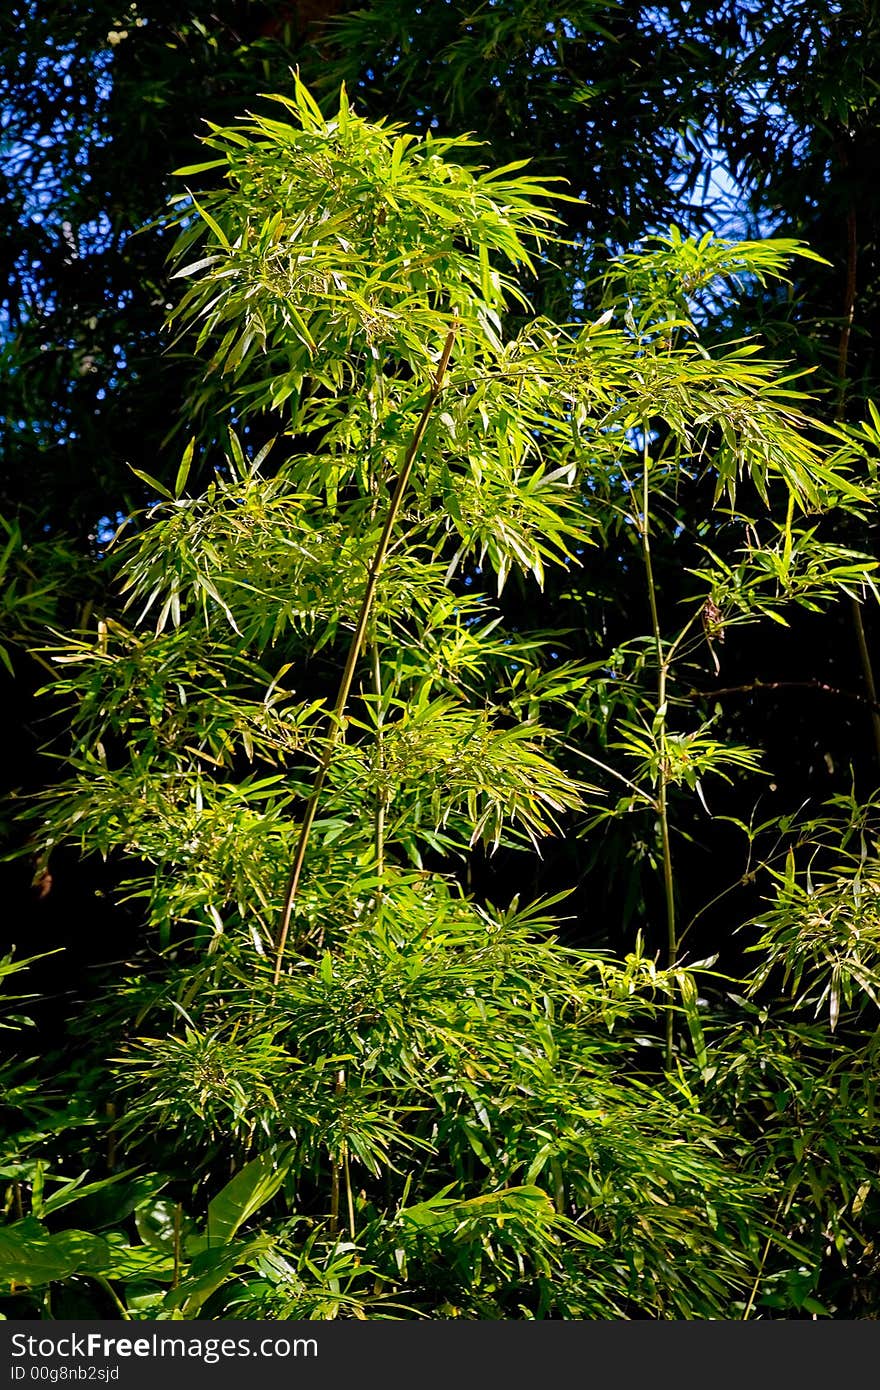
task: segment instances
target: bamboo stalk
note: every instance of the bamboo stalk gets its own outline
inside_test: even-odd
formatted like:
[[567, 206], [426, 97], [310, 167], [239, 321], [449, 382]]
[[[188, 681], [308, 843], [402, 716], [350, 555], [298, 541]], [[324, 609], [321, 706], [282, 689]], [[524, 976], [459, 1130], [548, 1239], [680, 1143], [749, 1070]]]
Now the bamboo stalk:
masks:
[[[648, 429], [646, 421], [643, 428], [642, 471], [642, 519], [640, 529], [658, 671], [657, 682], [657, 719], [659, 726], [660, 756], [657, 805], [660, 828], [667, 935], [667, 968], [675, 968], [678, 949], [674, 881], [668, 811], [668, 765], [666, 739], [667, 680], [669, 656], [664, 655], [650, 543], [649, 509], [650, 505]], [[671, 1067], [673, 1044], [674, 1009], [671, 1004], [666, 1009], [666, 1065]]]
[[375, 847], [377, 882], [377, 903], [381, 902], [384, 890], [385, 855], [384, 851], [386, 810], [387, 800], [384, 782], [385, 769], [384, 740], [383, 732], [384, 716], [382, 705], [382, 688], [380, 655], [374, 629], [371, 651], [373, 672], [373, 688], [377, 703], [376, 708], [376, 735], [375, 739], [377, 771], [377, 781], [374, 824]]
[[[835, 421], [840, 423], [845, 416], [848, 381], [849, 350], [856, 306], [858, 259], [858, 230], [855, 206], [851, 200], [848, 205], [846, 226], [847, 240], [847, 258], [841, 331], [839, 336], [837, 369], [838, 387]], [[872, 707], [872, 725], [876, 755], [880, 762], [880, 713], [877, 708], [877, 687], [860, 604], [855, 598], [850, 598], [850, 610], [865, 684]], [[840, 148], [840, 162], [845, 171], [848, 167], [848, 157], [845, 147]]]
[[356, 1227], [353, 1192], [350, 1174], [348, 1149], [347, 1145], [343, 1152], [343, 1164], [346, 1193], [350, 1236], [352, 1241], [356, 1241]]
[[[338, 1235], [340, 1200], [340, 1164], [334, 1157], [331, 1161], [331, 1186], [329, 1228], [330, 1234], [334, 1239]], [[344, 1069], [340, 1069], [337, 1074], [335, 1085], [335, 1096], [340, 1097], [345, 1089], [346, 1081]], [[346, 1179], [347, 1177], [347, 1161], [346, 1163]]]
[[309, 839], [320, 797], [329, 769], [348, 699], [356, 665], [360, 655], [381, 570], [389, 549], [392, 532], [399, 513], [414, 461], [425, 432], [431, 412], [442, 389], [457, 329], [457, 319], [453, 319], [426, 402], [408, 448], [390, 503], [383, 529], [370, 567], [359, 613], [329, 725], [322, 756], [309, 799], [306, 806], [285, 895], [278, 931], [273, 984], [279, 983], [292, 913]]
[[181, 1259], [181, 1238], [182, 1204], [177, 1201], [174, 1212], [173, 1243], [173, 1263], [172, 1288], [177, 1288], [179, 1284]]
[[880, 713], [880, 705], [875, 696], [871, 697], [841, 688], [815, 678], [796, 681], [785, 680], [775, 681], [767, 681], [755, 679], [747, 683], [713, 689], [692, 688], [689, 692], [689, 696], [710, 699], [738, 694], [745, 694], [762, 691], [770, 691], [790, 689], [800, 690], [811, 689], [866, 705], [876, 713]]

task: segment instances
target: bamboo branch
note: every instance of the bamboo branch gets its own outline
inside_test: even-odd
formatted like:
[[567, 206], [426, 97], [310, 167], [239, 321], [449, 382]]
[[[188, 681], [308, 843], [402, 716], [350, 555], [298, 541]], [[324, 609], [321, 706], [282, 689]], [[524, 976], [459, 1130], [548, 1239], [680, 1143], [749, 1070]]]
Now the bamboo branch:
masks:
[[847, 261], [843, 308], [842, 323], [838, 346], [838, 360], [837, 364], [838, 392], [835, 419], [839, 421], [843, 419], [845, 410], [848, 381], [848, 360], [850, 339], [854, 320], [857, 286], [857, 269], [858, 247], [856, 211], [851, 202], [847, 214]]
[[851, 599], [851, 611], [865, 684], [868, 691], [868, 697], [865, 703], [869, 704], [872, 710], [872, 722], [875, 746], [878, 758], [880, 760], [880, 704], [878, 706], [877, 689], [860, 605], [856, 599]]
[[384, 716], [382, 704], [383, 695], [381, 673], [380, 653], [374, 625], [373, 637], [371, 643], [371, 653], [373, 672], [373, 687], [376, 700], [376, 733], [375, 740], [377, 771], [377, 781], [374, 820], [374, 831], [377, 881], [377, 902], [381, 902], [384, 889], [384, 879], [385, 859], [384, 850], [387, 797], [384, 781], [385, 771], [384, 739], [383, 732]]
[[356, 1227], [354, 1201], [354, 1196], [351, 1181], [349, 1162], [348, 1147], [346, 1146], [343, 1152], [343, 1167], [347, 1201], [349, 1228], [350, 1237], [353, 1243], [356, 1239]]
[[131, 1314], [114, 1289], [109, 1281], [105, 1276], [98, 1274], [91, 1275], [98, 1284], [105, 1292], [118, 1310], [120, 1318], [124, 1320], [133, 1320]]
[[763, 690], [767, 691], [789, 689], [813, 689], [866, 705], [874, 711], [880, 713], [880, 702], [856, 692], [849, 691], [813, 678], [800, 681], [765, 681], [757, 679], [747, 683], [708, 690], [693, 688], [689, 691], [689, 697], [713, 698], [737, 694], [746, 694]]
[[[849, 349], [856, 305], [858, 254], [858, 229], [855, 205], [850, 195], [847, 211], [846, 231], [847, 239], [847, 258], [841, 331], [839, 336], [837, 369], [838, 387], [835, 421], [841, 422], [845, 415], [848, 380]], [[877, 707], [877, 687], [860, 604], [852, 597], [850, 608], [863, 675], [872, 710], [872, 725], [876, 754], [880, 761], [880, 714]], [[840, 163], [844, 171], [848, 170], [849, 161], [845, 146], [842, 142], [839, 148]]]
[[[667, 967], [671, 972], [676, 966], [680, 949], [668, 803], [669, 774], [667, 709], [668, 701], [668, 676], [679, 649], [700, 615], [695, 611], [675, 639], [664, 648], [660, 623], [650, 541], [650, 464], [647, 422], [643, 422], [642, 463], [642, 518], [639, 526], [646, 574], [652, 627], [657, 663], [657, 707], [655, 725], [659, 735], [658, 795], [656, 801], [660, 832], [667, 933]], [[665, 1009], [665, 1064], [668, 1071], [672, 1067], [674, 1046], [675, 1009], [671, 999]]]
[[278, 932], [273, 983], [277, 984], [280, 977], [292, 913], [309, 839], [321, 793], [328, 773], [350, 691], [356, 665], [360, 655], [381, 570], [389, 549], [392, 532], [399, 513], [414, 461], [425, 432], [431, 412], [442, 389], [457, 329], [457, 319], [453, 319], [423, 411], [412, 437], [392, 496], [383, 529], [370, 567], [359, 613], [330, 721], [323, 752], [311, 794], [306, 806], [285, 895]]
[[182, 1203], [176, 1202], [174, 1212], [173, 1241], [173, 1263], [172, 1288], [175, 1289], [179, 1286], [181, 1258], [181, 1237]]
[[[668, 809], [667, 706], [667, 677], [673, 649], [664, 653], [650, 543], [650, 497], [648, 431], [647, 422], [643, 422], [642, 473], [642, 517], [640, 529], [658, 671], [657, 678], [657, 723], [659, 727], [660, 754], [657, 805], [660, 830], [667, 931], [667, 968], [674, 969], [678, 951], [675, 894]], [[671, 1002], [666, 1011], [666, 1066], [672, 1067], [674, 1015]]]
[[329, 1235], [334, 1239], [338, 1234], [340, 1195], [340, 1165], [334, 1158], [331, 1162], [331, 1199], [329, 1219]]
[[[340, 1165], [335, 1156], [331, 1161], [331, 1196], [329, 1226], [330, 1235], [335, 1238], [338, 1234], [340, 1198]], [[336, 1097], [341, 1097], [345, 1089], [346, 1081], [344, 1069], [340, 1069], [337, 1073], [334, 1091]]]

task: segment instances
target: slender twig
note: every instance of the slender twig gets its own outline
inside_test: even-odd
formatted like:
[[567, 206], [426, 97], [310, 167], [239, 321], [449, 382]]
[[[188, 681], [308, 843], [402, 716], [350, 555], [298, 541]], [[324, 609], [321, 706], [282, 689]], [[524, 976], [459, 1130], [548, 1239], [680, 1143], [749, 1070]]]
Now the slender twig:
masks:
[[[370, 639], [372, 674], [376, 729], [374, 744], [376, 760], [376, 791], [374, 813], [374, 832], [377, 884], [376, 901], [378, 906], [382, 900], [384, 885], [384, 850], [387, 795], [384, 781], [385, 771], [384, 742], [384, 714], [381, 659], [375, 610], [370, 618]], [[371, 407], [370, 440], [371, 458], [376, 441], [377, 419], [373, 387], [379, 384], [378, 367], [374, 359], [372, 366], [374, 377], [368, 393]], [[376, 517], [379, 501], [378, 479], [371, 469], [370, 488], [374, 495], [371, 510], [371, 522]]]
[[101, 1275], [93, 1275], [96, 1281], [109, 1297], [117, 1309], [122, 1320], [132, 1320], [132, 1315], [115, 1291], [107, 1278]]
[[356, 1227], [353, 1192], [350, 1174], [348, 1150], [347, 1144], [343, 1151], [343, 1163], [346, 1192], [350, 1235], [353, 1243], [356, 1239]]
[[[856, 304], [858, 257], [858, 229], [855, 205], [850, 197], [846, 219], [847, 258], [841, 330], [839, 335], [837, 369], [838, 387], [835, 420], [839, 424], [845, 417], [849, 369], [849, 350]], [[880, 761], [880, 712], [877, 699], [877, 687], [860, 604], [854, 597], [850, 599], [850, 610], [864, 679], [872, 710], [872, 725], [876, 754]], [[841, 143], [839, 154], [841, 166], [846, 172], [849, 162], [846, 147]]]
[[329, 1222], [329, 1234], [333, 1239], [338, 1235], [338, 1225], [340, 1198], [340, 1165], [334, 1158], [331, 1162], [331, 1200]]
[[[749, 1320], [760, 1285], [766, 1263], [771, 1247], [773, 1239], [772, 1229], [767, 1237], [758, 1267], [757, 1273], [746, 1305], [743, 1314], [742, 1320]], [[776, 1221], [780, 1215], [785, 1197], [785, 1190], [781, 1195], [772, 1220]]]
[[752, 1308], [759, 1289], [765, 1265], [772, 1243], [772, 1236], [768, 1235], [764, 1247], [759, 1264], [757, 1273], [746, 1305], [742, 1316], [742, 1320], [749, 1320]]
[[[674, 969], [677, 954], [676, 917], [673, 870], [668, 812], [668, 764], [666, 730], [668, 656], [664, 652], [659, 617], [650, 543], [650, 500], [648, 432], [647, 423], [643, 423], [642, 474], [642, 517], [640, 531], [647, 583], [652, 626], [658, 666], [657, 683], [657, 707], [656, 718], [659, 729], [660, 758], [659, 762], [657, 808], [660, 828], [667, 927], [667, 964], [669, 969]], [[666, 1012], [666, 1065], [671, 1066], [672, 1060], [674, 1018], [673, 1007], [670, 1003]]]
[[[695, 612], [668, 647], [666, 654], [666, 666], [668, 670], [684, 639], [690, 630], [701, 617], [701, 610]], [[699, 645], [699, 637], [696, 645]]]
[[880, 760], [880, 705], [878, 705], [878, 695], [870, 653], [868, 647], [861, 606], [856, 599], [851, 599], [851, 611], [868, 698], [866, 702], [871, 706], [875, 748]]
[[777, 681], [765, 681], [757, 679], [747, 683], [708, 690], [704, 689], [692, 688], [689, 693], [690, 697], [714, 698], [738, 694], [746, 694], [762, 690], [766, 691], [790, 689], [813, 689], [866, 705], [876, 712], [880, 712], [880, 702], [859, 693], [840, 688], [815, 678], [798, 681], [783, 680]]
[[843, 308], [843, 320], [839, 339], [837, 371], [838, 381], [838, 393], [835, 420], [842, 420], [844, 415], [848, 382], [848, 361], [850, 341], [854, 320], [857, 286], [857, 267], [858, 249], [856, 213], [854, 205], [850, 203], [847, 214], [847, 261]]
[[174, 1213], [173, 1242], [173, 1265], [172, 1288], [177, 1288], [179, 1283], [181, 1258], [181, 1237], [182, 1203], [176, 1202]]
[[656, 808], [656, 800], [651, 797], [636, 783], [628, 778], [611, 766], [580, 749], [575, 745], [566, 742], [562, 745], [566, 750], [598, 767], [624, 784], [634, 792], [648, 805]]
[[441, 392], [457, 329], [457, 321], [454, 317], [440, 359], [422, 414], [411, 439], [390, 503], [383, 529], [370, 567], [360, 609], [326, 736], [324, 749], [309, 799], [306, 806], [285, 895], [278, 931], [273, 982], [277, 984], [280, 977], [293, 908], [310, 835], [322, 790], [329, 770], [335, 745], [340, 732], [356, 665], [360, 655], [381, 570], [389, 549], [391, 537], [416, 455], [423, 438], [431, 412]]
[[108, 1129], [106, 1163], [109, 1172], [113, 1172], [116, 1166], [117, 1136], [114, 1124], [116, 1117], [116, 1106], [114, 1102], [108, 1101], [105, 1106], [105, 1113], [110, 1124]]
[[[331, 1161], [331, 1196], [329, 1226], [330, 1234], [334, 1239], [338, 1233], [340, 1198], [340, 1164], [334, 1157]], [[335, 1094], [337, 1098], [341, 1096], [346, 1087], [345, 1069], [340, 1069], [337, 1074], [335, 1085]]]
[[373, 675], [373, 688], [376, 701], [376, 730], [375, 741], [377, 778], [374, 822], [377, 883], [377, 901], [381, 901], [384, 887], [384, 852], [386, 805], [387, 797], [385, 785], [384, 738], [383, 728], [384, 718], [380, 655], [374, 624], [371, 648]]

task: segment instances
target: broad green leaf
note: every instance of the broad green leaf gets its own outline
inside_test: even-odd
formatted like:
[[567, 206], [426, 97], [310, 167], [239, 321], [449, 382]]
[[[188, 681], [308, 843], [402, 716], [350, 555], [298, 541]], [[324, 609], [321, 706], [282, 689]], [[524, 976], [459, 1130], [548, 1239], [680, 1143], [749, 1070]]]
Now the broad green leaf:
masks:
[[34, 1218], [27, 1218], [11, 1226], [0, 1227], [0, 1281], [34, 1287], [65, 1279], [76, 1273], [100, 1273], [106, 1268], [111, 1255], [106, 1240], [88, 1232], [72, 1230], [51, 1234]]
[[278, 1193], [285, 1178], [292, 1154], [290, 1146], [270, 1151], [248, 1162], [211, 1201], [208, 1208], [207, 1237], [212, 1244], [224, 1244], [232, 1240], [239, 1228], [262, 1206]]

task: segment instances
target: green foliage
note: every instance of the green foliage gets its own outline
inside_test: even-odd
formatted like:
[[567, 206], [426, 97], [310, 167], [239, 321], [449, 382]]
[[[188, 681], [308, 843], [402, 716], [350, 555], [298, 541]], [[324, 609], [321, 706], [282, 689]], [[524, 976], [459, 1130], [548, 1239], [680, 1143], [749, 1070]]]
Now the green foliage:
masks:
[[83, 566], [69, 546], [58, 539], [28, 543], [20, 521], [0, 517], [0, 662], [10, 675], [16, 674], [13, 657], [16, 650], [32, 648], [49, 623], [57, 622], [60, 595], [70, 600], [84, 579]]
[[[614, 262], [594, 319], [575, 324], [529, 316], [527, 281], [559, 247], [545, 189], [515, 166], [493, 172], [470, 165], [472, 140], [420, 138], [357, 115], [343, 95], [329, 119], [298, 80], [283, 121], [255, 115], [205, 138], [215, 158], [181, 172], [219, 180], [177, 200], [177, 347], [206, 363], [179, 430], [222, 417], [230, 427], [224, 451], [184, 446], [173, 486], [138, 469], [150, 500], [115, 547], [116, 597], [100, 617], [41, 649], [58, 674], [46, 690], [64, 710], [63, 777], [31, 807], [39, 855], [70, 845], [110, 860], [145, 929], [142, 947], [91, 1005], [70, 1083], [79, 1094], [110, 1094], [112, 1115], [89, 1115], [66, 1149], [88, 1165], [45, 1200], [46, 1161], [59, 1132], [21, 1082], [3, 1244], [15, 1308], [53, 1307], [33, 1290], [89, 1291], [135, 1317], [751, 1317], [756, 1306], [819, 1314], [824, 1242], [853, 1259], [876, 1199], [864, 1017], [877, 1001], [874, 853], [865, 845], [798, 872], [764, 842], [798, 833], [792, 822], [742, 827], [771, 900], [757, 921], [759, 966], [746, 983], [711, 974], [683, 956], [674, 829], [706, 801], [703, 783], [757, 775], [761, 756], [705, 712], [692, 684], [731, 626], [865, 592], [874, 562], [824, 534], [876, 505], [869, 433], [819, 427], [785, 369], [742, 341], [703, 346], [699, 321], [732, 277], [778, 277], [797, 246], [679, 235]], [[622, 960], [560, 944], [552, 898], [499, 909], [469, 881], [482, 856], [536, 856], [549, 836], [590, 837], [601, 824], [631, 835], [655, 869], [665, 906]], [[570, 660], [567, 630], [530, 625], [509, 595], [564, 583], [577, 592], [598, 549], [640, 578], [645, 633]], [[674, 610], [658, 577], [657, 549], [679, 538], [711, 563], [686, 568], [699, 587]], [[119, 1187], [92, 1230], [55, 1227], [54, 1212]], [[337, 694], [344, 646], [363, 615], [366, 648], [351, 647], [352, 693]], [[797, 999], [774, 1014], [764, 997], [778, 965]], [[847, 1094], [840, 1011], [853, 1038], [858, 1095]], [[396, 480], [413, 463], [399, 514], [388, 510]], [[803, 1113], [814, 1100], [826, 1121], [819, 1136]], [[684, 493], [706, 499], [698, 516], [678, 506]], [[834, 816], [802, 833], [834, 839]], [[307, 849], [302, 876], [288, 879], [298, 845]], [[833, 1039], [814, 1022], [827, 1002]], [[448, 376], [437, 370], [454, 329]]]
[[[836, 1029], [842, 1010], [858, 1016], [866, 1001], [880, 1007], [878, 960], [880, 946], [876, 806], [858, 806], [841, 798], [842, 810], [850, 814], [850, 824], [841, 826], [835, 819], [812, 821], [809, 841], [787, 851], [784, 870], [769, 869], [776, 891], [770, 908], [757, 920], [762, 934], [752, 949], [761, 953], [762, 960], [751, 987], [757, 992], [775, 970], [782, 970], [782, 989], [797, 997], [797, 1005], [812, 1006], [817, 1014], [827, 1005], [831, 1030]], [[798, 858], [805, 862], [799, 875]]]

